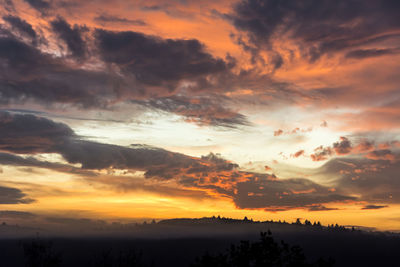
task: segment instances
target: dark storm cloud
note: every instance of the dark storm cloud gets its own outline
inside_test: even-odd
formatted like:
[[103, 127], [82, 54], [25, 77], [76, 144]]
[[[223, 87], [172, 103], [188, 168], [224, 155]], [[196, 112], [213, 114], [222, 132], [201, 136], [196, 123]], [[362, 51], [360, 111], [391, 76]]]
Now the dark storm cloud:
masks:
[[95, 21], [101, 24], [115, 23], [120, 24], [132, 25], [139, 26], [144, 26], [148, 24], [144, 21], [139, 19], [134, 19], [134, 20], [121, 17], [114, 15], [103, 13], [94, 18]]
[[226, 71], [231, 67], [228, 63], [221, 59], [217, 58], [206, 52], [205, 48], [198, 40], [192, 39], [188, 40], [176, 39], [163, 39], [153, 36], [145, 35], [141, 33], [128, 31], [126, 32], [115, 32], [102, 30], [98, 29], [95, 34], [100, 56], [105, 62], [117, 64], [122, 70], [128, 73], [133, 74], [138, 81], [147, 85], [160, 86], [162, 85], [171, 91], [175, 89], [180, 80], [195, 81], [206, 76]]
[[20, 190], [15, 188], [0, 186], [0, 204], [28, 204], [34, 202], [34, 200], [29, 198]]
[[224, 107], [224, 100], [217, 97], [203, 97], [191, 98], [180, 96], [170, 96], [172, 97], [157, 98], [146, 101], [137, 102], [154, 109], [156, 109], [181, 115], [188, 121], [194, 122], [200, 125], [222, 126], [223, 127], [234, 128], [240, 126], [251, 125], [245, 116], [237, 112], [228, 109]]
[[285, 0], [281, 1], [267, 0], [243, 0], [235, 5], [233, 14], [228, 15], [236, 28], [248, 34], [251, 43], [255, 46], [269, 48], [273, 39], [286, 34], [291, 38], [299, 43], [307, 44], [303, 49], [311, 61], [316, 60], [323, 54], [361, 46], [365, 44], [372, 44], [393, 37], [392, 31], [400, 29], [400, 20], [398, 16], [400, 5], [398, 1], [389, 1], [369, 0], [365, 1], [353, 0], [328, 1], [313, 0], [307, 1]]
[[75, 58], [82, 60], [85, 56], [87, 50], [85, 41], [83, 40], [82, 33], [85, 29], [76, 25], [72, 26], [61, 17], [58, 18], [50, 22], [52, 29], [63, 42], [67, 45], [68, 49]]
[[30, 24], [24, 20], [16, 16], [9, 15], [7, 16], [3, 16], [4, 20], [9, 23], [13, 30], [19, 32], [20, 34], [25, 36], [31, 39], [34, 44], [37, 40], [37, 35], [31, 24]]

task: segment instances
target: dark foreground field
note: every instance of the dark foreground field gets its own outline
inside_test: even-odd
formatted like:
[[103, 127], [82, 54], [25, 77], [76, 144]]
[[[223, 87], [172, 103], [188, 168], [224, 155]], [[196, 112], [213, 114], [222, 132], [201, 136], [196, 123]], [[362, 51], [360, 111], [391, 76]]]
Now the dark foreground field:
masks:
[[[273, 239], [280, 245], [281, 239], [292, 246], [297, 245], [302, 248], [307, 262], [316, 263], [318, 259], [323, 258], [327, 263], [329, 258], [334, 259], [334, 266], [400, 266], [399, 254], [400, 238], [397, 234], [361, 231], [336, 227], [323, 227], [316, 225], [306, 225], [265, 222], [261, 223], [237, 221], [205, 220], [170, 220], [160, 222], [156, 224], [137, 225], [130, 229], [99, 230], [98, 235], [80, 236], [76, 234], [46, 236], [40, 233], [38, 237], [23, 236], [17, 237], [9, 236], [0, 240], [0, 266], [4, 267], [33, 266], [159, 266], [189, 266], [208, 253], [213, 260], [221, 253], [226, 254], [232, 244], [239, 245], [241, 240], [247, 240], [251, 243], [260, 240], [260, 232], [271, 230]], [[35, 263], [32, 257], [38, 258]], [[51, 260], [46, 263], [45, 257]]]

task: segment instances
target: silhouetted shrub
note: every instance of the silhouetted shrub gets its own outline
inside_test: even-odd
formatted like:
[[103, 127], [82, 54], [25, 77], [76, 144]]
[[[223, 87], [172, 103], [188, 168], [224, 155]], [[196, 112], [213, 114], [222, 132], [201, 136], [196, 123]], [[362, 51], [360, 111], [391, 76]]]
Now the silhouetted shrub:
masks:
[[138, 253], [134, 250], [119, 251], [116, 255], [111, 250], [104, 250], [99, 254], [95, 256], [93, 267], [143, 267], [148, 266], [143, 263], [142, 258], [142, 253]]
[[26, 266], [31, 267], [54, 267], [61, 266], [61, 254], [54, 252], [53, 247], [51, 242], [39, 239], [35, 239], [28, 242], [22, 244], [25, 260]]
[[316, 262], [312, 264], [308, 263], [302, 249], [298, 246], [291, 246], [282, 241], [279, 243], [275, 242], [270, 231], [266, 232], [262, 232], [261, 235], [260, 240], [256, 242], [241, 241], [239, 245], [232, 245], [229, 251], [225, 254], [221, 254], [214, 256], [207, 253], [200, 258], [197, 259], [195, 263], [190, 266], [195, 267], [264, 267], [271, 266], [282, 267], [309, 267], [313, 266], [324, 267], [328, 267], [333, 266], [333, 260], [327, 261], [321, 258]]

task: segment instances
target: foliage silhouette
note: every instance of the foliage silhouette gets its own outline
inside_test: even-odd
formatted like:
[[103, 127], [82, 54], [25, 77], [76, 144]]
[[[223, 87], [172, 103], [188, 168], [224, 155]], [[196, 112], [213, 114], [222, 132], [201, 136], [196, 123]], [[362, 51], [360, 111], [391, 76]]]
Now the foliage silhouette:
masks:
[[25, 265], [28, 267], [56, 267], [61, 266], [61, 254], [57, 253], [53, 250], [53, 246], [51, 242], [42, 240], [38, 238], [30, 241], [31, 242], [26, 242], [22, 244], [24, 254], [25, 258]]
[[134, 249], [126, 250], [121, 250], [115, 255], [113, 254], [111, 249], [109, 250], [104, 250], [99, 254], [95, 256], [94, 263], [90, 266], [97, 267], [143, 267], [148, 266], [143, 263], [142, 257], [142, 253], [137, 253]]
[[196, 263], [192, 264], [191, 267], [269, 267], [267, 266], [276, 267], [328, 267], [333, 266], [334, 262], [331, 258], [327, 261], [321, 258], [316, 262], [312, 264], [308, 263], [301, 247], [297, 246], [291, 246], [284, 242], [278, 243], [274, 240], [270, 231], [266, 232], [261, 232], [259, 241], [255, 242], [243, 241], [238, 245], [231, 245], [231, 247], [227, 253], [214, 256], [207, 253], [196, 260]]

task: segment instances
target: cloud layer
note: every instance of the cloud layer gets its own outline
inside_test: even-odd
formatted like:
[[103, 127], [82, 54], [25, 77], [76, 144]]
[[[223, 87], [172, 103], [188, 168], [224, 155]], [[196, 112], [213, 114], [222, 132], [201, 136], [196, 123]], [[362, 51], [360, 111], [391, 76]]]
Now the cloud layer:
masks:
[[[261, 208], [269, 210], [283, 210], [297, 208], [312, 208], [321, 204], [357, 200], [358, 198], [345, 194], [340, 185], [337, 189], [320, 185], [310, 180], [304, 178], [286, 179], [279, 179], [274, 175], [247, 172], [240, 170], [238, 165], [223, 159], [213, 154], [199, 158], [192, 157], [158, 148], [149, 147], [138, 145], [127, 147], [88, 141], [76, 135], [67, 125], [32, 115], [1, 113], [0, 135], [1, 150], [17, 154], [56, 153], [62, 156], [70, 164], [80, 164], [82, 169], [95, 171], [107, 169], [122, 170], [142, 170], [146, 179], [165, 180], [174, 180], [184, 188], [211, 191], [231, 198], [239, 208]], [[66, 170], [95, 181], [96, 175], [102, 183], [101, 175], [81, 172], [74, 167], [69, 169], [64, 165], [38, 161], [34, 159], [23, 159], [17, 156], [2, 154], [0, 158], [2, 163], [10, 165], [35, 166], [65, 172]], [[346, 143], [343, 139], [342, 147], [346, 147]], [[113, 183], [112, 176], [109, 183]], [[118, 178], [114, 182], [119, 183]]]

